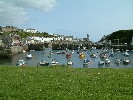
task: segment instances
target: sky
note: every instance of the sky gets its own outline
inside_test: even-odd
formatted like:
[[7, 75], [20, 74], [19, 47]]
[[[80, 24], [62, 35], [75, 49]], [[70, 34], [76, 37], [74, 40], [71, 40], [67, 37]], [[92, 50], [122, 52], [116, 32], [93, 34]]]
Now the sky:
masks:
[[75, 38], [86, 38], [88, 33], [90, 37], [90, 40], [96, 42], [100, 40], [104, 35], [107, 35], [119, 30], [124, 30], [133, 29], [133, 0], [0, 0], [0, 26], [13, 26], [24, 29], [25, 28], [32, 28], [37, 30], [41, 32], [47, 32], [50, 34], [56, 34], [68, 36], [72, 36]]

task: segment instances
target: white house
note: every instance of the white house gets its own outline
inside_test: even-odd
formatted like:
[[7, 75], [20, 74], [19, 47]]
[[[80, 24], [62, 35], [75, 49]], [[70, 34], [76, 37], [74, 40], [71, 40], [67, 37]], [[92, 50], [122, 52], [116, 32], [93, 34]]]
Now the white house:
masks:
[[73, 36], [67, 36], [54, 34], [53, 37], [54, 35], [53, 40], [54, 41], [73, 41]]
[[73, 36], [66, 36], [65, 35], [64, 40], [69, 41], [73, 41]]
[[34, 29], [28, 28], [30, 29], [24, 29], [24, 33], [25, 32], [37, 33], [37, 31], [38, 30]]
[[53, 40], [55, 41], [59, 41], [64, 40], [64, 35], [54, 35]]
[[50, 38], [38, 37], [33, 37], [34, 41], [37, 41], [41, 43], [46, 43], [44, 42], [50, 43], [53, 39], [54, 38]]
[[48, 43], [52, 42], [53, 38], [49, 38], [39, 37], [27, 37], [27, 42], [26, 43], [30, 44], [43, 43]]

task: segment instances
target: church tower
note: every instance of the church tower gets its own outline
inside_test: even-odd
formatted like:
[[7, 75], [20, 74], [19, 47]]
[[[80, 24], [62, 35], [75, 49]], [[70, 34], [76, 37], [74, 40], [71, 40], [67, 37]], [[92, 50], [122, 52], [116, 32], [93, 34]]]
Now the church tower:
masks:
[[89, 43], [89, 35], [87, 33], [87, 40]]

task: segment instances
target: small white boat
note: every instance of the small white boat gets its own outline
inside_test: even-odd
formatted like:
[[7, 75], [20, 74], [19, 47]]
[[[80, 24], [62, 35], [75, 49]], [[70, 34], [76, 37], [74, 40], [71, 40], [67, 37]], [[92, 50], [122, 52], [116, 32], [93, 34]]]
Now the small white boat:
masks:
[[49, 64], [49, 62], [45, 61], [43, 61], [38, 63], [42, 66], [48, 66]]
[[126, 65], [130, 63], [130, 60], [128, 59], [124, 59], [123, 62], [124, 65]]
[[73, 63], [70, 59], [68, 62], [67, 60], [67, 65], [73, 65]]
[[74, 52], [74, 50], [72, 50], [71, 54], [75, 53]]
[[50, 51], [49, 53], [50, 55], [53, 54], [53, 51]]
[[100, 56], [100, 58], [106, 58], [107, 57], [106, 53], [102, 53], [98, 56]]
[[87, 51], [87, 48], [85, 47], [84, 46], [82, 50], [84, 51]]
[[54, 60], [52, 60], [50, 64], [53, 65], [57, 65], [58, 63], [58, 61]]
[[32, 54], [27, 54], [26, 57], [28, 59], [32, 58]]
[[124, 52], [123, 55], [125, 56], [129, 56], [129, 53], [128, 52]]
[[111, 49], [112, 53], [111, 52], [110, 57], [114, 57], [114, 53], [113, 48]]
[[117, 58], [116, 57], [115, 62], [116, 64], [120, 64], [121, 62], [121, 60]]
[[20, 59], [16, 65], [19, 66], [24, 66], [25, 62], [23, 59]]
[[96, 48], [97, 47], [92, 47], [91, 50], [95, 50]]
[[98, 61], [98, 66], [104, 65], [104, 62], [102, 61]]
[[29, 50], [32, 51], [36, 51], [34, 50]]
[[110, 60], [109, 59], [105, 59], [105, 64], [110, 64]]
[[131, 51], [126, 49], [126, 52], [130, 52]]
[[64, 51], [58, 51], [57, 54], [66, 54], [66, 52]]
[[115, 49], [116, 52], [120, 52], [120, 49]]
[[95, 58], [98, 56], [94, 53], [93, 52], [90, 56], [90, 57]]
[[62, 52], [60, 51], [55, 52], [58, 54], [62, 54]]

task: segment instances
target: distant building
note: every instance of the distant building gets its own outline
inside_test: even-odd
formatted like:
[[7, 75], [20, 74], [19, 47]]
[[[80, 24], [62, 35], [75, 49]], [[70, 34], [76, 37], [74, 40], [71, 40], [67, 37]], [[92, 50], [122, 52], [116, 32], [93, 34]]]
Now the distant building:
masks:
[[64, 39], [64, 41], [73, 41], [73, 36], [65, 36]]
[[89, 35], [87, 33], [87, 40], [89, 43]]
[[50, 38], [38, 37], [27, 37], [26, 42], [26, 44], [33, 44], [46, 43], [51, 43], [53, 39], [54, 38]]
[[73, 36], [67, 36], [55, 34], [53, 34], [53, 41], [56, 42], [57, 41], [64, 42], [68, 41], [66, 42], [70, 41], [68, 42], [73, 41]]
[[34, 29], [28, 28], [30, 29], [24, 29], [24, 32], [27, 32], [35, 33], [39, 32], [35, 29]]
[[83, 41], [88, 42], [88, 38], [83, 38]]
[[13, 26], [9, 26], [3, 27], [0, 26], [0, 31], [3, 32], [14, 32], [18, 31], [18, 28]]

